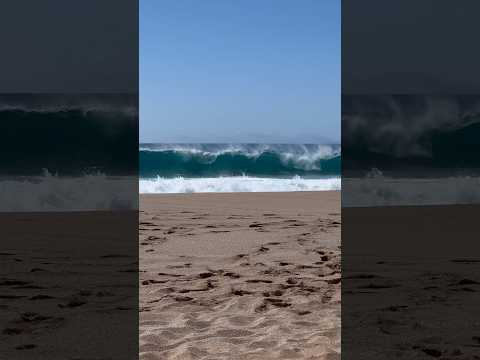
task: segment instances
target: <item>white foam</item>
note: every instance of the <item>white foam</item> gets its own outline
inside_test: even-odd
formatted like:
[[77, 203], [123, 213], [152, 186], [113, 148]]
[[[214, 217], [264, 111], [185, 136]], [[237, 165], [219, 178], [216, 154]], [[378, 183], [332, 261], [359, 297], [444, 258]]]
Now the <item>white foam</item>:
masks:
[[66, 178], [52, 175], [46, 172], [44, 176], [25, 178], [13, 178], [0, 180], [0, 212], [25, 212], [78, 211], [111, 210], [131, 210], [138, 209], [138, 183], [136, 177], [110, 177], [100, 174]]
[[342, 179], [343, 188], [342, 197], [342, 206], [347, 207], [376, 206], [432, 205], [467, 204], [476, 204], [480, 203], [480, 178], [476, 177], [459, 177], [424, 179], [419, 178], [401, 179], [390, 178], [379, 174], [361, 179], [346, 178]]
[[140, 193], [195, 193], [218, 192], [280, 192], [340, 190], [341, 186], [341, 181], [339, 177], [315, 179], [305, 179], [297, 176], [289, 179], [269, 178], [263, 178], [243, 176], [235, 177], [199, 178], [185, 178], [181, 177], [173, 178], [140, 179]]

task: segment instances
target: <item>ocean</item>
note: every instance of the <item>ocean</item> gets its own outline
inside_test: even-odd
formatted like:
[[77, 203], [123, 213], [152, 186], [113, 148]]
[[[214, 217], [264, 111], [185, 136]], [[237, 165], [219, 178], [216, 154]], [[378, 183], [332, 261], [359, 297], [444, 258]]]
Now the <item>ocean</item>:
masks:
[[61, 211], [79, 211], [123, 209], [138, 209], [138, 94], [0, 94], [0, 212]]
[[341, 185], [341, 147], [335, 144], [173, 144], [141, 143], [139, 152], [140, 183], [139, 188], [140, 193], [186, 193], [209, 192], [263, 192], [339, 190]]
[[342, 96], [342, 206], [394, 206], [417, 205], [480, 204], [480, 99], [478, 95], [372, 94], [350, 94]]

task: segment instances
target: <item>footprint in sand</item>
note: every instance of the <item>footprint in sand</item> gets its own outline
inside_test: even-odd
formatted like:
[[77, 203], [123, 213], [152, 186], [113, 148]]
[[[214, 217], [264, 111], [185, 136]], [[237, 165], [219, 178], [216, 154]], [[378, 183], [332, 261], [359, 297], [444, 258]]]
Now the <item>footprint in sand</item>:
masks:
[[73, 299], [64, 304], [58, 304], [58, 307], [63, 308], [74, 308], [79, 307], [85, 304], [86, 304], [86, 302], [81, 300], [75, 299]]
[[22, 286], [31, 284], [31, 282], [18, 280], [11, 279], [7, 279], [7, 280], [0, 281], [0, 286]]
[[15, 349], [20, 350], [28, 350], [33, 349], [37, 347], [37, 345], [33, 344], [23, 344], [25, 345], [20, 345], [15, 347]]
[[142, 281], [142, 285], [161, 284], [168, 282], [168, 280], [155, 280], [151, 279], [149, 280], [144, 280]]
[[474, 281], [476, 280], [467, 279], [463, 279], [461, 280], [457, 283], [454, 285], [480, 285], [480, 282]]
[[247, 283], [267, 283], [269, 284], [274, 282], [272, 280], [258, 279], [249, 279], [251, 280], [246, 280]]
[[38, 300], [43, 300], [54, 299], [54, 297], [48, 295], [38, 294], [40, 295], [36, 295], [29, 298], [29, 300], [33, 300], [31, 301]]
[[341, 278], [339, 277], [337, 278], [325, 280], [328, 284], [333, 284], [333, 285], [341, 283]]
[[442, 354], [443, 353], [439, 350], [430, 348], [425, 348], [421, 350], [426, 354], [433, 357], [440, 357]]
[[5, 328], [2, 332], [3, 334], [8, 335], [18, 335], [22, 333], [23, 331], [23, 329], [15, 328]]
[[216, 275], [212, 272], [203, 272], [205, 273], [201, 273], [196, 276], [196, 278], [203, 279], [209, 278], [214, 276]]
[[297, 310], [296, 313], [301, 316], [307, 315], [312, 313], [311, 311], [307, 310]]
[[224, 276], [232, 278], [238, 278], [242, 277], [238, 274], [233, 272], [227, 272], [223, 274]]
[[231, 293], [234, 295], [239, 296], [249, 295], [253, 293], [250, 291], [239, 289], [232, 289]]

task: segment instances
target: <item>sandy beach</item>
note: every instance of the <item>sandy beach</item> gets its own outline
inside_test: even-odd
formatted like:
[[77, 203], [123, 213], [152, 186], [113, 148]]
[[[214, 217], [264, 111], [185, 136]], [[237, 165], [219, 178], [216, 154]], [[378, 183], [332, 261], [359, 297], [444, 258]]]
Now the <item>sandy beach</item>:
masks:
[[343, 226], [342, 240], [342, 357], [355, 360], [390, 359], [478, 359], [480, 344], [479, 305], [480, 299], [480, 263], [478, 237], [478, 205], [447, 205], [443, 206], [400, 206], [369, 208], [343, 208], [342, 213]]
[[98, 212], [29, 213], [0, 213], [0, 225], [2, 232], [0, 255], [0, 359], [133, 359], [138, 352], [137, 327], [138, 316], [136, 239], [137, 211], [119, 212]]
[[340, 192], [293, 193], [244, 193], [153, 195], [140, 195], [140, 359], [340, 359]]

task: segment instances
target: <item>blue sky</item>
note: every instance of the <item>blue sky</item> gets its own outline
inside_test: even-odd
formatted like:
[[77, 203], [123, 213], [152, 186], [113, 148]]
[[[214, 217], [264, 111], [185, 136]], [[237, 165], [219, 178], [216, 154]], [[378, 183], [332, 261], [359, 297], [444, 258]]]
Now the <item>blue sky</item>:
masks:
[[140, 0], [140, 142], [275, 142], [290, 143], [340, 141], [340, 0]]

